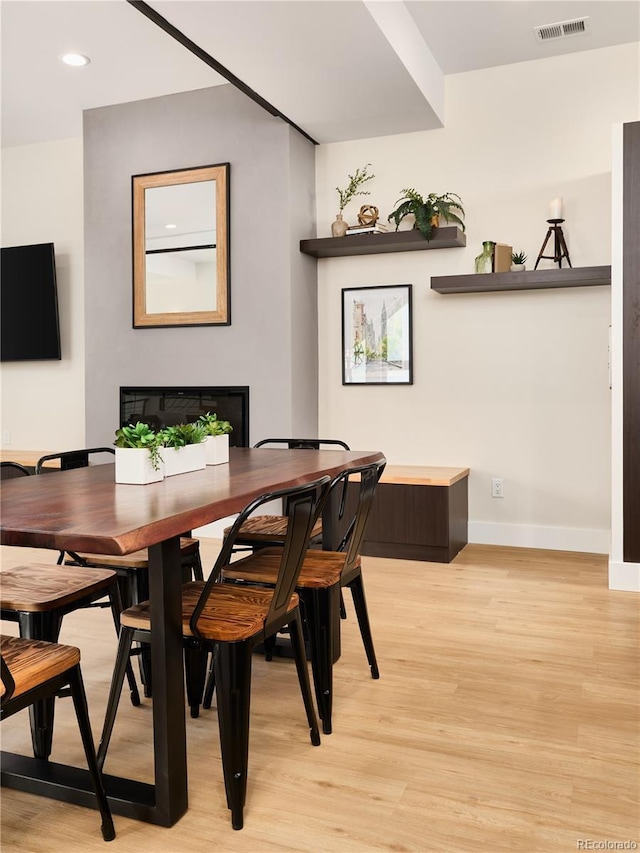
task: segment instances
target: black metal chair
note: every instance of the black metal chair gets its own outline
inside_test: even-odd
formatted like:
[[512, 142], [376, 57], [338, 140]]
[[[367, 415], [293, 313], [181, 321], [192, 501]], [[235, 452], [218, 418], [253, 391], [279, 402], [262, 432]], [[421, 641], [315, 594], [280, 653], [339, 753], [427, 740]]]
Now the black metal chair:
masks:
[[[205, 678], [208, 652], [214, 654], [218, 719], [226, 793], [234, 830], [242, 828], [247, 781], [252, 649], [285, 626], [289, 628], [312, 744], [320, 744], [320, 736], [310, 688], [297, 596], [294, 591], [307, 547], [318, 505], [324, 500], [330, 480], [325, 476], [311, 483], [266, 494], [252, 501], [239, 515], [223, 545], [208, 582], [191, 582], [183, 586], [182, 604], [185, 657], [188, 663], [187, 680], [187, 696], [193, 717], [197, 716]], [[278, 549], [276, 577], [273, 589], [246, 586], [241, 588], [219, 582], [221, 571], [231, 558], [235, 538], [243, 523], [260, 506], [274, 499], [285, 499], [287, 504], [287, 533], [284, 546]], [[133, 640], [149, 642], [152, 629], [149, 601], [123, 611], [118, 653], [98, 756], [99, 765], [103, 766], [110, 741], [130, 647]]]
[[14, 637], [1, 636], [0, 643], [1, 690], [0, 695], [0, 719], [5, 719], [22, 710], [46, 699], [52, 699], [60, 690], [69, 687], [73, 701], [84, 750], [102, 822], [101, 829], [105, 842], [115, 839], [115, 830], [100, 771], [97, 764], [80, 665], [80, 651], [74, 647]]
[[18, 478], [24, 476], [28, 476], [32, 473], [29, 469], [20, 463], [12, 461], [2, 461], [0, 464], [0, 480], [6, 480]]
[[[378, 680], [379, 672], [371, 632], [364, 590], [360, 551], [378, 482], [386, 463], [381, 462], [345, 471], [333, 480], [331, 488], [335, 489], [352, 477], [360, 477], [357, 507], [344, 538], [337, 551], [310, 549], [306, 553], [296, 587], [302, 601], [306, 633], [308, 637], [317, 703], [325, 735], [332, 732], [332, 709], [334, 646], [334, 629], [338, 621], [339, 597], [343, 587], [348, 587], [351, 591], [361, 634], [372, 677]], [[223, 569], [223, 580], [230, 583], [272, 586], [275, 582], [280, 549], [267, 548], [257, 551], [252, 555], [232, 563]], [[211, 698], [206, 690], [203, 704], [206, 709]]]
[[[121, 597], [125, 608], [149, 598], [149, 583], [148, 576], [149, 558], [147, 548], [123, 556], [68, 552], [61, 552], [58, 560], [58, 564], [75, 565], [87, 568], [110, 569], [118, 574]], [[54, 460], [60, 462], [60, 470], [67, 470], [89, 466], [92, 457], [102, 454], [115, 455], [114, 447], [96, 447], [49, 454], [40, 458], [36, 464], [35, 473], [42, 474], [47, 471], [46, 463]], [[204, 580], [198, 540], [186, 535], [181, 538], [180, 545], [181, 563], [184, 579]], [[148, 647], [143, 646], [134, 650], [133, 654], [139, 656], [141, 674], [145, 696], [150, 697], [152, 693], [150, 655]], [[132, 703], [138, 705], [137, 688], [130, 684], [132, 692]], [[116, 622], [116, 631], [120, 626]]]
[[[236, 540], [235, 552], [248, 551], [254, 551], [266, 547], [283, 544], [286, 534], [286, 507], [282, 507], [284, 514], [278, 515], [257, 515], [247, 520]], [[267, 438], [256, 443], [253, 447], [258, 448], [269, 445], [284, 445], [288, 449], [320, 449], [333, 447], [350, 450], [349, 446], [343, 441], [334, 439], [278, 438]], [[311, 546], [320, 546], [323, 534], [323, 528], [322, 519], [318, 518], [314, 526], [311, 537]], [[231, 528], [225, 528], [224, 535], [226, 536]]]

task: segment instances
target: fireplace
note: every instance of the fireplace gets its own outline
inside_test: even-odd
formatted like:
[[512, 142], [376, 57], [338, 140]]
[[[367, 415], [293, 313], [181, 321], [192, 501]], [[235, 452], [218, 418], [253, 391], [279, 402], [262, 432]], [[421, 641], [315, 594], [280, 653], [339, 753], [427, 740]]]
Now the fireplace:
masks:
[[155, 430], [180, 423], [193, 422], [202, 414], [209, 412], [217, 414], [219, 419], [229, 421], [234, 429], [229, 437], [231, 446], [249, 446], [249, 386], [229, 386], [213, 387], [195, 386], [193, 387], [120, 387], [120, 425], [133, 424], [139, 421], [146, 423]]

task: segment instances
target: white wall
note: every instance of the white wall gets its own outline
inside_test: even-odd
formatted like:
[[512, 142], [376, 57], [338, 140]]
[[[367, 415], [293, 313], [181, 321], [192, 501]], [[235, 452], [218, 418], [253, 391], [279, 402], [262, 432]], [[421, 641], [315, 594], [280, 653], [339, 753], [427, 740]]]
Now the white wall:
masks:
[[[355, 447], [382, 448], [390, 463], [470, 466], [470, 541], [608, 552], [610, 521], [610, 397], [607, 362], [610, 291], [608, 287], [444, 296], [430, 290], [430, 276], [471, 272], [483, 240], [497, 240], [527, 252], [531, 270], [546, 232], [549, 200], [562, 195], [565, 203], [565, 234], [574, 267], [611, 263], [611, 126], [635, 118], [638, 110], [638, 45], [617, 47], [447, 77], [445, 129], [321, 146], [317, 153], [317, 236], [328, 236], [337, 208], [336, 186], [346, 186], [346, 176], [365, 163], [372, 163], [371, 195], [353, 200], [344, 215], [352, 223], [362, 202], [377, 204], [385, 221], [405, 186], [424, 193], [454, 191], [462, 195], [466, 212], [467, 248], [319, 260], [320, 435], [341, 437]], [[341, 386], [341, 287], [402, 283], [414, 284], [414, 386]], [[504, 478], [505, 499], [490, 498], [490, 478]]]
[[2, 364], [2, 423], [3, 439], [10, 431], [10, 443], [3, 442], [3, 450], [61, 450], [85, 446], [84, 349], [83, 190], [82, 140], [75, 138], [2, 150], [2, 246], [49, 242], [55, 244], [62, 355], [62, 361], [9, 363]]

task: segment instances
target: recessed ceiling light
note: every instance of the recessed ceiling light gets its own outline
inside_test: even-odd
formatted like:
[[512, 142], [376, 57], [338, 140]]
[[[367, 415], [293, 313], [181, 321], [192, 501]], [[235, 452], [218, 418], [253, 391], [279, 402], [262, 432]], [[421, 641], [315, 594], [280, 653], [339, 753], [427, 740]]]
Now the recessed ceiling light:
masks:
[[165, 225], [165, 228], [170, 229], [174, 229], [178, 226], [176, 224], [170, 223]]
[[90, 62], [90, 58], [84, 55], [75, 53], [69, 53], [61, 56], [60, 58], [65, 64], [76, 67], [80, 67], [88, 65]]

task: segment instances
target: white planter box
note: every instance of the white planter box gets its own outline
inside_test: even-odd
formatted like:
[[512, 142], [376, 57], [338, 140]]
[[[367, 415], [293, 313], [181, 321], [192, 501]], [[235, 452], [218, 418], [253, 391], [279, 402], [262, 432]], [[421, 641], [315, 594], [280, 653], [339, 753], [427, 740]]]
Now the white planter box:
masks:
[[164, 463], [161, 462], [158, 471], [154, 470], [151, 460], [149, 449], [143, 448], [123, 448], [115, 447], [115, 482], [122, 484], [147, 484], [161, 481], [164, 476]]
[[205, 468], [206, 463], [205, 448], [205, 442], [188, 445], [178, 448], [170, 448], [166, 447], [162, 449], [165, 465], [165, 476], [172, 476], [178, 474], [186, 473]]
[[215, 465], [229, 462], [229, 434], [214, 436], [208, 436], [205, 442], [206, 452], [206, 465]]

